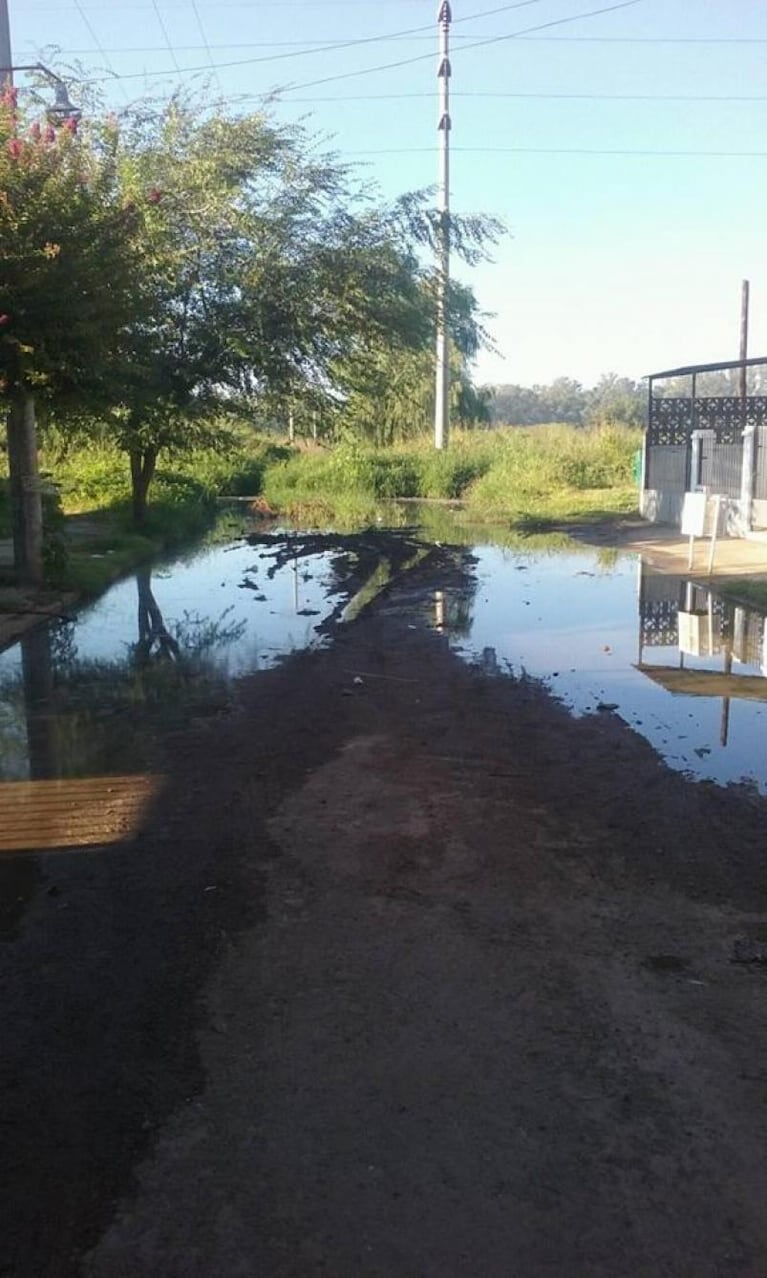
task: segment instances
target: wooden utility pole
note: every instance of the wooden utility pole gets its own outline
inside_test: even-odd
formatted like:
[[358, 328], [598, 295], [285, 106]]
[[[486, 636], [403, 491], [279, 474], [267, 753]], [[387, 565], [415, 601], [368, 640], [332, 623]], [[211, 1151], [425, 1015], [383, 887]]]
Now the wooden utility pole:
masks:
[[450, 275], [450, 86], [451, 72], [449, 39], [452, 14], [449, 0], [443, 0], [437, 15], [440, 28], [440, 44], [438, 74], [440, 93], [438, 130], [439, 134], [439, 214], [437, 256], [437, 287], [435, 409], [435, 448], [444, 449], [448, 444], [450, 379], [447, 315], [447, 297]]
[[[748, 356], [749, 295], [749, 280], [742, 280], [741, 303], [739, 359], [744, 362]], [[739, 393], [741, 400], [745, 401], [747, 394], [747, 370], [744, 363], [739, 370]]]

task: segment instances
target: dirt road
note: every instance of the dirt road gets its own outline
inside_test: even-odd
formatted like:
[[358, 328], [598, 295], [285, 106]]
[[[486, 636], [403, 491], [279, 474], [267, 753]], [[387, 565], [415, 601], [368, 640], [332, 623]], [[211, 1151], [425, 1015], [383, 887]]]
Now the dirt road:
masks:
[[19, 1278], [217, 1278], [330, 1275], [334, 1278], [535, 1278], [539, 1275], [701, 1278], [762, 1278], [767, 1272], [767, 978], [767, 805], [749, 794], [690, 782], [663, 767], [646, 743], [608, 713], [576, 721], [537, 687], [467, 668], [421, 618], [430, 588], [461, 589], [464, 569], [444, 559], [422, 563], [344, 630], [328, 651], [306, 654], [240, 685], [236, 709], [172, 740], [167, 785], [138, 842], [106, 851], [5, 859], [0, 866], [3, 908], [3, 1274]]

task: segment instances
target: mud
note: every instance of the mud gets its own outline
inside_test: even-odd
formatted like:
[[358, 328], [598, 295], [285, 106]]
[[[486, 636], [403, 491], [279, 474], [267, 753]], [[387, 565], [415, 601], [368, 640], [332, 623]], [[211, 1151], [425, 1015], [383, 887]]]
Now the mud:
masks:
[[233, 706], [178, 732], [168, 744], [169, 776], [135, 843], [1, 860], [0, 887], [10, 910], [2, 955], [4, 1273], [19, 1278], [259, 1275], [451, 1275], [758, 1276], [767, 1272], [767, 1038], [765, 966], [732, 958], [761, 946], [767, 924], [764, 800], [746, 790], [691, 782], [667, 769], [646, 742], [610, 713], [575, 719], [536, 684], [468, 667], [422, 619], [436, 587], [449, 598], [472, 589], [463, 555], [438, 548], [406, 574], [407, 548], [382, 593], [323, 650], [308, 651], [238, 684]]

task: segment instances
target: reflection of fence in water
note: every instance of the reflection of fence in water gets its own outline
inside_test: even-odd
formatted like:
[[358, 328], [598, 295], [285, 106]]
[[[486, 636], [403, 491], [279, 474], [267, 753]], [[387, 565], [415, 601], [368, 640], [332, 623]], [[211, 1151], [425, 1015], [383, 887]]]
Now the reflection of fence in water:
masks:
[[[737, 662], [757, 667], [767, 672], [765, 637], [767, 633], [767, 620], [761, 613], [729, 602], [682, 578], [643, 573], [640, 593], [639, 610], [640, 645], [642, 649], [658, 647], [680, 647], [680, 638], [689, 640], [683, 646], [688, 653], [705, 657], [730, 652]], [[704, 624], [699, 629], [698, 652], [694, 651], [696, 627], [690, 621], [698, 616]], [[710, 636], [707, 623], [709, 616], [712, 624]]]

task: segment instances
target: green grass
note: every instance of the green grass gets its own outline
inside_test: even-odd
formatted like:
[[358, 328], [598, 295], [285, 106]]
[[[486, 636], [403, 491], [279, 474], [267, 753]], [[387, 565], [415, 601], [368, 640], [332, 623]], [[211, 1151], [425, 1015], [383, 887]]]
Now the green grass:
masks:
[[235, 448], [224, 454], [205, 449], [160, 465], [150, 491], [149, 507], [144, 525], [138, 531], [132, 526], [128, 469], [126, 457], [110, 448], [73, 452], [54, 467], [43, 453], [42, 462], [56, 479], [61, 505], [70, 527], [65, 567], [57, 574], [57, 583], [87, 594], [96, 593], [133, 566], [199, 537], [212, 525], [218, 513], [217, 498], [221, 496], [257, 495], [261, 490], [264, 470], [269, 460], [279, 459], [287, 450], [268, 442], [255, 440], [249, 448]]
[[[213, 524], [220, 495], [259, 495], [278, 514], [315, 527], [357, 528], [379, 522], [420, 523], [438, 540], [479, 540], [481, 527], [500, 544], [552, 544], [552, 534], [566, 540], [562, 525], [636, 510], [636, 489], [632, 474], [633, 459], [640, 440], [639, 432], [615, 426], [588, 430], [552, 425], [452, 434], [449, 450], [436, 452], [428, 439], [383, 450], [353, 442], [307, 452], [291, 449], [244, 431], [234, 431], [225, 452], [203, 450], [162, 460], [152, 487], [147, 522], [138, 533], [131, 525], [128, 459], [112, 447], [94, 445], [60, 454], [42, 451], [41, 470], [55, 483], [64, 520], [50, 512], [49, 578], [53, 584], [93, 594], [139, 563], [199, 537]], [[460, 513], [440, 505], [382, 509], [382, 504], [399, 497], [437, 503], [461, 501]], [[0, 481], [0, 536], [7, 523], [7, 506]]]
[[375, 514], [376, 503], [388, 498], [460, 499], [477, 519], [502, 519], [521, 526], [533, 521], [562, 522], [635, 511], [638, 498], [631, 468], [640, 439], [639, 432], [618, 427], [589, 430], [555, 425], [453, 435], [449, 450], [437, 453], [428, 441], [382, 450], [347, 444], [324, 452], [301, 453], [265, 468], [264, 495], [274, 508], [298, 516], [349, 521]]
[[[49, 483], [45, 504], [46, 540], [46, 574], [50, 585], [95, 595], [117, 577], [161, 553], [200, 537], [214, 522], [219, 512], [217, 497], [257, 494], [261, 491], [265, 466], [280, 460], [289, 450], [266, 439], [234, 433], [227, 451], [199, 450], [186, 456], [162, 459], [152, 485], [146, 522], [139, 531], [132, 526], [128, 458], [112, 447], [95, 445], [71, 450], [63, 455], [43, 449], [40, 455], [40, 472]], [[0, 456], [0, 537], [10, 536], [6, 473]]]

